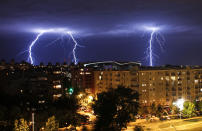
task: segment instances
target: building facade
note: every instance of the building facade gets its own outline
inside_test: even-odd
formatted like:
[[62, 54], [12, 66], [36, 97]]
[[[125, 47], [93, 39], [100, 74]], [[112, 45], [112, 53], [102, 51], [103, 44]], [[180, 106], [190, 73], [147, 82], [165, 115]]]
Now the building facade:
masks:
[[[2, 81], [0, 85], [2, 90], [7, 91], [7, 86], [8, 87], [7, 83], [11, 83], [16, 81], [19, 79], [23, 84], [27, 84], [24, 89], [19, 88], [15, 86], [15, 90], [11, 90], [11, 93], [15, 94], [17, 92], [23, 94], [26, 90], [30, 92], [35, 96], [40, 96], [39, 100], [36, 101], [39, 103], [46, 103], [45, 99], [51, 99], [54, 101], [66, 95], [69, 87], [78, 88], [87, 93], [96, 96], [96, 94], [106, 91], [110, 88], [116, 88], [119, 86], [123, 86], [138, 91], [139, 95], [139, 103], [146, 106], [150, 106], [152, 103], [164, 105], [170, 105], [178, 99], [182, 99], [190, 101], [202, 101], [202, 67], [196, 66], [171, 66], [149, 67], [145, 67], [136, 62], [117, 62], [111, 61], [88, 63], [81, 64], [75, 65], [59, 64], [53, 65], [49, 63], [46, 67], [42, 63], [38, 66], [34, 66], [24, 62], [18, 63], [12, 62], [9, 64], [4, 61], [0, 61], [0, 77], [1, 81]], [[5, 82], [9, 80], [9, 82]]]
[[172, 66], [150, 67], [144, 67], [137, 64], [126, 63], [108, 62], [101, 63], [95, 63], [87, 64], [86, 68], [91, 67], [93, 76], [92, 80], [94, 84], [93, 88], [95, 89], [95, 94], [100, 93], [106, 91], [110, 88], [117, 88], [118, 86], [122, 86], [133, 89], [139, 92], [140, 97], [139, 98], [139, 102], [143, 105], [148, 106], [152, 105], [152, 103], [164, 105], [170, 105], [178, 99], [184, 98], [182, 99], [189, 101], [197, 101], [202, 100], [202, 68], [194, 66]]
[[106, 91], [110, 88], [116, 88], [119, 86], [123, 86], [127, 88], [133, 88], [133, 89], [138, 91], [138, 76], [137, 69], [139, 68], [140, 64], [141, 63], [131, 62], [126, 62], [128, 63], [121, 62], [108, 61], [104, 62], [98, 62], [86, 64], [84, 64], [85, 69], [86, 68], [91, 68], [94, 79], [92, 79], [94, 84], [93, 86], [94, 88], [94, 93], [96, 94]]
[[152, 68], [142, 68], [138, 71], [139, 77], [139, 85], [140, 103], [149, 107], [152, 103], [164, 105], [170, 105], [178, 99], [183, 99], [189, 101], [195, 101], [202, 100], [202, 68], [188, 67], [156, 67]]

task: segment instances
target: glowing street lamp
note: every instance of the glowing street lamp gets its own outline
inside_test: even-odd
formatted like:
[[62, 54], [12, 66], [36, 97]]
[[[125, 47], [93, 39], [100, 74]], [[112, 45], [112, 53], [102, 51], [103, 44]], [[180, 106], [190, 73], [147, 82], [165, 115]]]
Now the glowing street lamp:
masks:
[[183, 109], [185, 100], [183, 99], [178, 99], [177, 101], [172, 104], [176, 106], [180, 109], [180, 120], [181, 118], [181, 112]]
[[173, 103], [173, 104], [179, 108], [181, 112], [183, 110], [183, 106], [185, 101], [183, 100], [185, 99], [178, 99], [177, 101]]
[[89, 95], [88, 98], [88, 103], [91, 103], [93, 100], [93, 96]]
[[89, 96], [89, 98], [88, 96], [89, 100], [93, 101], [91, 100], [93, 100], [93, 96]]

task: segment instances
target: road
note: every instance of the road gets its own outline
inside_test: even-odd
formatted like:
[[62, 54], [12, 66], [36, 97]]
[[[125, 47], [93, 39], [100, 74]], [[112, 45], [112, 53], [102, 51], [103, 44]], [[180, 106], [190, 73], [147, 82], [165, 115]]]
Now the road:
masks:
[[144, 130], [147, 131], [147, 130], [152, 131], [202, 131], [202, 117], [194, 117], [196, 118], [184, 119], [171, 120], [160, 122], [162, 121], [152, 122], [153, 123], [144, 121], [140, 122], [137, 122], [129, 123], [129, 125], [127, 129], [124, 131], [133, 131], [133, 127], [134, 129], [135, 125], [138, 125], [143, 126]]
[[[137, 125], [139, 125], [143, 127], [144, 131], [202, 131], [202, 115], [201, 117], [197, 117], [186, 119], [179, 119], [163, 121], [148, 122], [144, 119], [139, 119], [135, 122], [130, 122], [127, 127], [128, 128], [123, 130], [126, 131], [134, 131], [134, 127]], [[87, 125], [87, 128], [90, 130], [92, 130], [92, 125]], [[81, 127], [77, 127], [77, 130], [81, 130], [83, 128]], [[86, 115], [89, 113], [85, 113]]]

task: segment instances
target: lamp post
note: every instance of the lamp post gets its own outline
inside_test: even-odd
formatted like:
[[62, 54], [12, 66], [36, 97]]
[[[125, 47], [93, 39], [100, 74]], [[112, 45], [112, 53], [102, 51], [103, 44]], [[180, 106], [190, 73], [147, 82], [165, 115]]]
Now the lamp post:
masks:
[[34, 131], [34, 111], [32, 114], [32, 130]]
[[36, 109], [37, 108], [32, 108], [32, 131], [35, 131], [35, 126], [34, 128], [35, 124], [35, 119], [34, 121], [35, 117], [34, 119], [35, 116], [35, 113], [34, 113]]

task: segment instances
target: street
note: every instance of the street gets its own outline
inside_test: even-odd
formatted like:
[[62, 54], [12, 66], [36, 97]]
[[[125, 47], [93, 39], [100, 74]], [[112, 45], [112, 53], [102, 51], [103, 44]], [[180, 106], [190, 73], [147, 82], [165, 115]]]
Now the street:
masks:
[[193, 117], [195, 118], [183, 119], [179, 119], [163, 121], [151, 122], [147, 122], [143, 120], [142, 119], [142, 123], [141, 121], [140, 123], [138, 119], [137, 122], [132, 122], [128, 124], [128, 128], [124, 131], [133, 131], [133, 130], [135, 126], [135, 125], [139, 125], [143, 127], [143, 129], [147, 131], [147, 130], [164, 131], [183, 131], [181, 130], [186, 131], [202, 131], [202, 117]]

